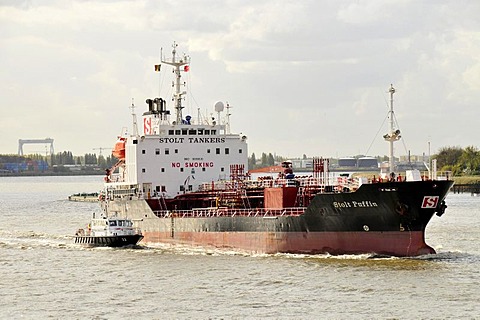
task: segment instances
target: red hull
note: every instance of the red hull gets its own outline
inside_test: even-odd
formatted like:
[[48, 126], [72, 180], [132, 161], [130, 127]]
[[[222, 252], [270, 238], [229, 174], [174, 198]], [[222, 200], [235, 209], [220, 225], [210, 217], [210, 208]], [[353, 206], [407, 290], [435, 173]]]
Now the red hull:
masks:
[[310, 232], [306, 233], [300, 232], [277, 233], [269, 232], [176, 232], [173, 239], [170, 232], [144, 232], [144, 242], [156, 242], [178, 244], [185, 244], [197, 246], [207, 246], [217, 248], [244, 250], [250, 252], [274, 254], [272, 253], [298, 253], [315, 254], [319, 253], [342, 254], [350, 254], [373, 253], [397, 256], [416, 256], [426, 254], [434, 254], [435, 250], [425, 243], [423, 231], [410, 232], [406, 231], [400, 232]]

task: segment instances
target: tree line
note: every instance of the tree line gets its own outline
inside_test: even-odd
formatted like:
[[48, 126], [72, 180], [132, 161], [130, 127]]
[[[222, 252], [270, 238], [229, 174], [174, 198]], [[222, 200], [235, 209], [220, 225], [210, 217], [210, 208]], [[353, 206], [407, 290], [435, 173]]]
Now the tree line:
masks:
[[480, 150], [474, 146], [470, 146], [463, 148], [457, 146], [453, 147], [442, 147], [437, 154], [432, 157], [437, 160], [437, 166], [440, 170], [445, 171], [451, 171], [455, 176], [466, 175], [480, 175]]
[[[456, 146], [447, 146], [440, 149], [438, 153], [432, 156], [432, 159], [436, 159], [437, 163], [437, 168], [442, 171], [451, 171], [455, 176], [468, 175], [480, 175], [480, 150], [473, 146], [468, 146], [464, 148]], [[272, 166], [288, 159], [284, 157], [270, 153], [262, 153], [260, 159], [257, 159], [255, 153], [253, 153], [248, 159], [248, 168], [249, 170], [263, 167]], [[379, 156], [376, 158], [380, 161], [388, 161], [388, 156]], [[303, 154], [302, 159], [307, 159], [307, 155]]]
[[[466, 175], [480, 175], [480, 150], [474, 146], [470, 146], [463, 148], [456, 146], [448, 146], [440, 149], [432, 158], [437, 160], [437, 169], [444, 171], [451, 171], [455, 176]], [[117, 162], [116, 158], [110, 155], [106, 157], [92, 153], [87, 153], [82, 156], [75, 156], [69, 151], [64, 151], [51, 155], [47, 155], [35, 154], [26, 156], [16, 155], [0, 155], [0, 164], [9, 163], [19, 163], [27, 161], [45, 161], [51, 166], [77, 165], [86, 166], [90, 165], [102, 168], [108, 168], [112, 166]], [[270, 153], [263, 152], [258, 160], [254, 152], [248, 159], [248, 170], [253, 169], [270, 166], [286, 161], [288, 158]], [[308, 157], [304, 154], [301, 158], [305, 159]], [[384, 155], [383, 159], [389, 158]]]
[[74, 156], [72, 152], [68, 151], [64, 151], [55, 154], [49, 155], [34, 154], [30, 155], [0, 155], [0, 164], [11, 163], [18, 163], [32, 161], [42, 161], [46, 162], [50, 166], [56, 166], [75, 165], [86, 166], [90, 165], [94, 166], [98, 166], [102, 168], [108, 168], [115, 164], [117, 161], [116, 157], [110, 156], [105, 157], [102, 155], [97, 155], [93, 153], [87, 153], [82, 156]]

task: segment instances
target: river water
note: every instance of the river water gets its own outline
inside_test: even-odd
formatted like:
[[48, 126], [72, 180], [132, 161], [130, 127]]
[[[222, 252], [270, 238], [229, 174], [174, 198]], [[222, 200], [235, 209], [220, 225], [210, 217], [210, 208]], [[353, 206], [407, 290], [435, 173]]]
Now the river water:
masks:
[[99, 212], [98, 204], [66, 201], [68, 195], [79, 192], [96, 192], [101, 188], [101, 176], [77, 176], [72, 177], [1, 177], [0, 183], [0, 318], [8, 319], [241, 319], [480, 319], [480, 197], [467, 194], [450, 194], [447, 198], [448, 209], [441, 219], [435, 216], [427, 229], [427, 243], [437, 250], [438, 254], [413, 258], [377, 258], [366, 255], [333, 256], [325, 255], [255, 255], [160, 245], [144, 246], [135, 249], [87, 248], [72, 243], [75, 229], [85, 226], [94, 211]]

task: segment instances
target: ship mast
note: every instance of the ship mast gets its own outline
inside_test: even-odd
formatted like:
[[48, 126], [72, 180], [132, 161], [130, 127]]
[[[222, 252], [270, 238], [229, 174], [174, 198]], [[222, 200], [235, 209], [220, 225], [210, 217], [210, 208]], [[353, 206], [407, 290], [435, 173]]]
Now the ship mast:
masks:
[[172, 46], [173, 48], [171, 61], [168, 61], [162, 58], [161, 62], [170, 65], [174, 67], [175, 79], [173, 86], [175, 89], [173, 98], [176, 111], [176, 124], [182, 124], [182, 109], [184, 108], [182, 105], [182, 96], [186, 94], [186, 91], [181, 91], [181, 71], [182, 71], [180, 67], [185, 66], [183, 71], [188, 71], [188, 65], [190, 61], [190, 56], [185, 55], [177, 61], [176, 50], [178, 44], [174, 42]]
[[131, 111], [132, 119], [132, 128], [133, 134], [136, 138], [137, 137], [139, 136], [138, 131], [137, 120], [136, 115], [134, 109], [136, 107], [134, 104], [134, 100], [132, 97], [132, 103], [130, 107]]
[[389, 113], [390, 123], [390, 132], [386, 134], [383, 136], [385, 140], [389, 142], [389, 172], [391, 175], [394, 171], [394, 147], [393, 143], [401, 138], [400, 131], [401, 130], [396, 129], [395, 131], [394, 122], [393, 97], [394, 92], [395, 94], [395, 89], [391, 83], [391, 86], [389, 90], [390, 96], [390, 109]]

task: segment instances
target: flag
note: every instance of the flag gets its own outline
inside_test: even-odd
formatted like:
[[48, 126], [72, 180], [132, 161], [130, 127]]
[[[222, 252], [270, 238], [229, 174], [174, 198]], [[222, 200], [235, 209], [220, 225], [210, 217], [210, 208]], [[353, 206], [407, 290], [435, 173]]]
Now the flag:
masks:
[[190, 66], [186, 65], [184, 67], [184, 72], [188, 72], [189, 71], [189, 67]]
[[161, 65], [159, 64], [160, 65], [155, 65], [155, 71], [157, 72], [161, 71], [160, 70]]

